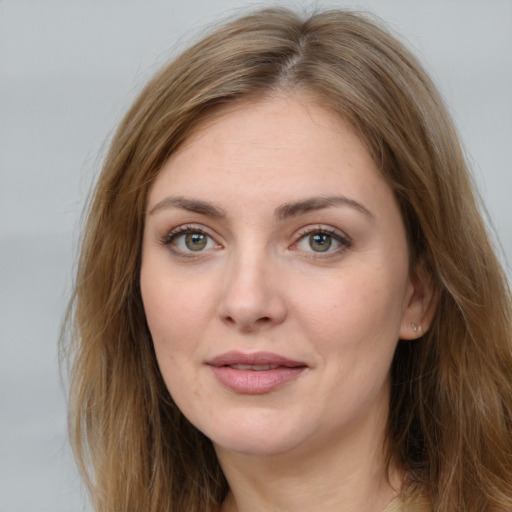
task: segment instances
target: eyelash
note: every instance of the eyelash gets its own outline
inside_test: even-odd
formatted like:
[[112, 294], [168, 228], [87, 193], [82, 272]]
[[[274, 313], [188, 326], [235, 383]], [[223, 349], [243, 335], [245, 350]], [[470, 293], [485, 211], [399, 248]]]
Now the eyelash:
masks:
[[[308, 257], [318, 259], [333, 257], [338, 255], [352, 246], [352, 242], [349, 237], [334, 229], [331, 229], [320, 226], [303, 228], [297, 235], [297, 239], [289, 248], [296, 251], [299, 243], [314, 235], [326, 235], [339, 244], [339, 247], [330, 250], [330, 245], [325, 252], [317, 251], [307, 251]], [[175, 242], [180, 237], [189, 234], [198, 234], [203, 235], [215, 243], [217, 247], [221, 247], [208, 232], [198, 226], [190, 225], [182, 225], [172, 230], [161, 238], [160, 243], [163, 245], [168, 246], [173, 253], [181, 257], [188, 258], [194, 258], [199, 256], [202, 251], [184, 251], [176, 247]]]
[[292, 244], [292, 248], [296, 249], [299, 243], [314, 235], [324, 235], [329, 237], [336, 242], [339, 243], [339, 247], [338, 247], [329, 251], [330, 247], [325, 252], [317, 251], [306, 251], [309, 253], [308, 257], [318, 259], [334, 257], [338, 256], [347, 249], [352, 248], [352, 242], [350, 238], [337, 230], [320, 226], [313, 227], [306, 227], [298, 233], [297, 241]]
[[160, 243], [163, 245], [168, 246], [173, 253], [181, 257], [188, 258], [193, 258], [198, 256], [201, 251], [197, 251], [197, 255], [194, 251], [187, 252], [177, 248], [175, 244], [176, 240], [180, 237], [189, 234], [200, 234], [205, 236], [219, 246], [214, 240], [212, 236], [207, 233], [204, 229], [193, 225], [182, 225], [172, 230], [161, 238]]

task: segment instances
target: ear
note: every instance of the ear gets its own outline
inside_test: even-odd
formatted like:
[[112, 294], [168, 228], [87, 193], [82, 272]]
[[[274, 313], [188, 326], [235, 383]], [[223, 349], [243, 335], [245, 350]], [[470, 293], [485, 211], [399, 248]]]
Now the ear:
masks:
[[427, 269], [423, 261], [411, 271], [408, 290], [405, 299], [406, 302], [399, 334], [399, 339], [410, 340], [417, 339], [426, 333], [430, 327], [435, 313], [438, 301], [438, 295], [432, 275]]

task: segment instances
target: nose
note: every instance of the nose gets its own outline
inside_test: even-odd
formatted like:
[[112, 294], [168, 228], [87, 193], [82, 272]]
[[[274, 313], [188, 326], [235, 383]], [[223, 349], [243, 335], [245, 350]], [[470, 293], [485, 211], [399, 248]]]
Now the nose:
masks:
[[234, 256], [234, 255], [226, 269], [219, 308], [219, 315], [223, 322], [244, 332], [253, 332], [272, 327], [283, 322], [287, 315], [287, 305], [278, 275], [280, 271], [263, 250], [259, 255], [255, 254]]

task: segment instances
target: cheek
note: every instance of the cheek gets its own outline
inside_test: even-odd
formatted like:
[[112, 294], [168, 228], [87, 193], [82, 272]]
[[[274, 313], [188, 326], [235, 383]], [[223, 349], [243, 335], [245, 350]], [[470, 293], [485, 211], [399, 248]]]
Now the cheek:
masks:
[[[205, 279], [205, 276], [191, 275], [187, 272], [171, 271], [165, 259], [161, 261], [157, 258], [146, 257], [141, 268], [141, 291], [146, 318], [153, 342], [157, 361], [164, 381], [172, 397], [183, 412], [189, 412], [192, 404], [203, 403], [203, 414], [209, 415], [210, 404], [198, 398], [207, 395], [208, 391], [201, 380], [196, 378], [198, 370], [201, 366], [205, 350], [216, 341], [207, 335], [215, 309], [215, 286], [214, 279]], [[194, 395], [198, 400], [190, 400]]]
[[213, 291], [209, 285], [209, 281], [192, 276], [188, 276], [186, 272], [170, 272], [169, 266], [149, 258], [143, 264], [141, 270], [141, 291], [146, 318], [155, 343], [160, 339], [173, 344], [182, 344], [201, 328], [214, 309], [213, 298]]
[[[178, 286], [169, 286], [163, 277], [143, 266], [141, 270], [141, 291], [146, 318], [153, 342], [157, 361], [164, 381], [174, 400], [180, 403], [182, 394], [186, 389], [187, 397], [191, 394], [199, 395], [201, 391], [198, 383], [189, 377], [193, 374], [197, 344], [193, 333], [199, 318], [198, 306], [192, 299], [194, 294], [183, 291], [188, 287]], [[187, 382], [187, 387], [183, 386], [183, 382]]]
[[329, 369], [332, 380], [337, 387], [348, 379], [353, 389], [361, 389], [375, 378], [380, 382], [387, 376], [399, 335], [402, 315], [403, 287], [387, 277], [383, 277], [382, 273], [355, 272], [314, 286], [305, 286], [300, 294], [303, 300], [295, 303], [299, 309], [297, 316], [301, 321], [300, 329], [308, 333], [308, 338], [314, 341], [324, 366]]
[[191, 314], [190, 302], [176, 295], [168, 284], [165, 274], [158, 272], [158, 267], [154, 266], [149, 258], [143, 264], [141, 270], [141, 294], [147, 322], [153, 342], [157, 361], [168, 388], [175, 373], [175, 369], [180, 367], [178, 363], [179, 355], [192, 348], [186, 338], [187, 329], [183, 324], [183, 319], [194, 318]]
[[298, 300], [294, 301], [302, 311], [298, 316], [302, 318], [318, 332], [325, 332], [330, 334], [348, 332], [352, 334], [363, 333], [369, 330], [388, 330], [398, 333], [402, 311], [403, 296], [402, 287], [385, 279], [376, 280], [363, 272], [351, 275], [344, 275], [337, 279], [332, 277], [327, 282], [306, 283], [301, 290], [297, 289], [295, 295]]

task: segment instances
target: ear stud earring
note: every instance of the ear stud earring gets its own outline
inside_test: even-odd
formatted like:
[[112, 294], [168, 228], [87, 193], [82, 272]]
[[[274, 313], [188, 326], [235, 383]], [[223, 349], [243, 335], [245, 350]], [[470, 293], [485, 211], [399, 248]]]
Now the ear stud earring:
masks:
[[411, 322], [411, 324], [412, 328], [415, 333], [420, 332], [421, 332], [421, 325], [417, 325], [413, 322]]

